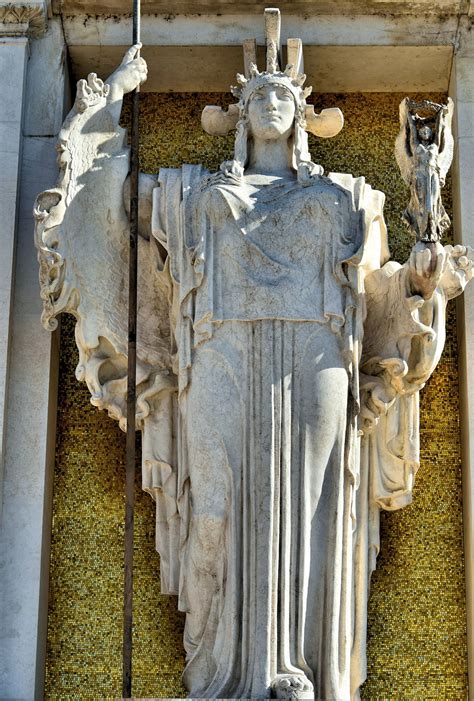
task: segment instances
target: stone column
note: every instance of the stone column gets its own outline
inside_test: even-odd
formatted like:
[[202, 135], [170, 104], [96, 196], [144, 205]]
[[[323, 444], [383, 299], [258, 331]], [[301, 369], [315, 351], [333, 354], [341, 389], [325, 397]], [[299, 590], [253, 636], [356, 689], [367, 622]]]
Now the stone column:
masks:
[[[462, 446], [463, 478], [464, 551], [466, 574], [468, 661], [470, 698], [474, 698], [474, 285], [470, 284], [458, 301], [458, 337], [459, 349], [461, 442]], [[455, 139], [455, 156], [453, 166], [454, 231], [456, 243], [474, 247], [474, 39], [469, 32], [467, 17], [460, 31], [460, 45], [454, 57], [450, 85], [450, 94], [455, 101], [455, 110], [453, 123]]]
[[43, 699], [47, 617], [49, 558], [57, 387], [57, 336], [43, 330], [38, 322], [42, 307], [38, 295], [37, 263], [33, 240], [33, 204], [36, 193], [55, 184], [57, 176], [54, 144], [63, 118], [66, 87], [64, 64], [65, 50], [60, 20], [52, 17], [46, 27], [47, 15], [44, 3], [29, 3], [0, 6], [0, 96], [0, 237], [2, 244], [0, 259], [0, 358], [7, 360], [0, 365], [0, 439], [2, 446], [2, 501], [0, 517], [0, 699], [30, 701]]

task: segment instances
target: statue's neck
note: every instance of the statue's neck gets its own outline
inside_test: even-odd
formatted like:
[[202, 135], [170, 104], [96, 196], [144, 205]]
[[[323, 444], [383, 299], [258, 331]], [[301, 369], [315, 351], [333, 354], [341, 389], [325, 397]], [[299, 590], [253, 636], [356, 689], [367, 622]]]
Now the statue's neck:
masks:
[[295, 173], [290, 161], [290, 154], [287, 139], [264, 140], [254, 139], [251, 144], [248, 167], [246, 169], [246, 174], [255, 174], [283, 176], [290, 176]]

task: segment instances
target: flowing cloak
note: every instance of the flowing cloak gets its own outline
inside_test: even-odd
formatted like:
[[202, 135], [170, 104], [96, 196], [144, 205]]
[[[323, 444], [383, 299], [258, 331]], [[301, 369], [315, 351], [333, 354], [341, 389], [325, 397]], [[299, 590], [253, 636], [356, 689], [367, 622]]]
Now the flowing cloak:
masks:
[[[395, 509], [409, 503], [418, 460], [418, 392], [436, 364], [444, 342], [444, 299], [437, 293], [429, 304], [407, 292], [406, 269], [389, 261], [382, 209], [384, 197], [359, 178], [341, 174], [316, 178], [308, 188], [293, 182], [256, 188], [222, 175], [209, 176], [196, 165], [161, 170], [153, 201], [153, 235], [169, 254], [161, 274], [172, 278], [171, 313], [176, 346], [174, 369], [178, 377], [179, 413], [175, 454], [166, 456], [146, 421], [143, 485], [157, 500], [157, 545], [162, 559], [162, 591], [179, 595], [179, 607], [187, 613], [185, 680], [193, 697], [252, 697], [266, 695], [276, 675], [304, 672], [313, 684], [315, 698], [355, 698], [366, 675], [365, 640], [368, 588], [379, 545], [378, 510]], [[333, 354], [348, 380], [339, 438], [324, 466], [294, 448], [294, 436], [310, 421], [321, 424], [321, 413], [298, 412], [297, 387], [308, 386], [310, 391], [337, 391], [340, 375], [333, 386], [313, 385], [308, 364], [316, 358], [318, 346]], [[307, 494], [312, 470], [326, 471], [329, 477], [317, 498], [327, 511], [312, 521], [294, 514], [318, 509]], [[244, 434], [257, 436], [249, 446], [227, 437], [222, 414]], [[248, 494], [264, 494], [258, 505], [245, 508], [239, 491], [242, 481]], [[297, 350], [311, 344], [309, 328], [320, 335], [311, 358]], [[277, 476], [274, 456], [277, 433], [279, 454], [290, 453]], [[255, 565], [265, 548], [279, 564]], [[214, 586], [207, 605], [205, 571], [213, 578]], [[230, 476], [221, 489], [218, 463]], [[216, 513], [216, 500], [226, 504], [227, 516]], [[318, 533], [334, 525], [334, 538]], [[210, 496], [207, 501], [196, 497], [198, 487]], [[290, 403], [293, 423], [283, 413]], [[253, 539], [247, 534], [256, 528], [260, 536]], [[231, 457], [237, 443], [241, 453]]]

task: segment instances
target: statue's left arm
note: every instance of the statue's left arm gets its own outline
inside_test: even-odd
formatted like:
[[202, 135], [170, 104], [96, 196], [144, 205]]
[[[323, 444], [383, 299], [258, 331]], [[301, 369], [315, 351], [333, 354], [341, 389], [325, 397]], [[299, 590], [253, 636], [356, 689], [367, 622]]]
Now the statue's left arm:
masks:
[[419, 393], [439, 362], [445, 341], [445, 310], [447, 301], [460, 294], [473, 275], [474, 250], [459, 246], [455, 247], [436, 245], [436, 262], [432, 261], [431, 250], [419, 242], [414, 248], [408, 261], [402, 266], [391, 261], [367, 273], [364, 278], [365, 317], [362, 355], [359, 362], [360, 406], [358, 420], [360, 443], [360, 467], [355, 509], [357, 527], [354, 536], [355, 567], [354, 576], [354, 627], [353, 660], [351, 665], [353, 689], [357, 689], [366, 677], [365, 641], [366, 637], [368, 586], [379, 549], [379, 510], [394, 510], [402, 508], [411, 502], [415, 476], [419, 466]]
[[361, 431], [366, 437], [372, 434], [378, 445], [377, 451], [385, 454], [373, 476], [372, 488], [373, 498], [384, 509], [396, 509], [410, 502], [414, 474], [418, 466], [418, 393], [424, 386], [440, 359], [445, 339], [445, 308], [448, 300], [460, 294], [473, 275], [474, 251], [460, 246], [455, 247], [436, 245], [435, 261], [431, 249], [419, 242], [413, 249], [410, 258], [404, 266], [390, 262], [366, 276], [364, 284], [366, 308], [363, 349], [360, 367], [361, 405], [359, 423]]

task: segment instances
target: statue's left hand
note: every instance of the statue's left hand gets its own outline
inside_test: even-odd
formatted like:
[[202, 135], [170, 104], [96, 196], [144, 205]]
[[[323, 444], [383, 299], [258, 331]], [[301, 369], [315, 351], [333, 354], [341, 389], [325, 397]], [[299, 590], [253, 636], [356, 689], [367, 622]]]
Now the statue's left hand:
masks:
[[129, 48], [125, 54], [121, 63], [118, 67], [112, 74], [107, 81], [110, 86], [110, 94], [113, 100], [120, 99], [123, 95], [132, 91], [147, 79], [147, 65], [144, 59], [137, 55], [142, 45], [138, 43]]
[[446, 264], [447, 254], [443, 246], [438, 242], [435, 244], [426, 244], [422, 242], [418, 242], [413, 248], [408, 262], [408, 266], [410, 283], [410, 290], [413, 295], [420, 295], [426, 300], [431, 298], [443, 274]]

